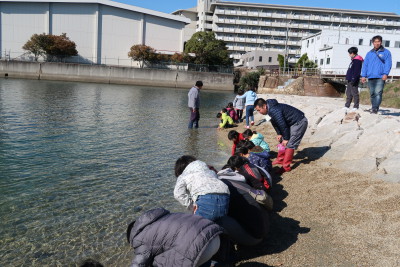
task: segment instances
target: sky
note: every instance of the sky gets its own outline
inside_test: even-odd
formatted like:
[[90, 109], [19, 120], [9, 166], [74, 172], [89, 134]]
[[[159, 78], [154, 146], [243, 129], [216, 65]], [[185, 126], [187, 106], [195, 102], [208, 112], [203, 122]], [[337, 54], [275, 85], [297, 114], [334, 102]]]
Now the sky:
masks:
[[[265, 3], [266, 4], [293, 5], [311, 7], [333, 8], [340, 9], [346, 9], [370, 11], [389, 12], [393, 12], [400, 15], [400, 0], [382, 0], [378, 1], [374, 0], [323, 0], [305, 0], [301, 1], [297, 0], [236, 0], [236, 2]], [[114, 1], [163, 12], [170, 13], [179, 9], [187, 9], [196, 6], [198, 0], [112, 0]]]

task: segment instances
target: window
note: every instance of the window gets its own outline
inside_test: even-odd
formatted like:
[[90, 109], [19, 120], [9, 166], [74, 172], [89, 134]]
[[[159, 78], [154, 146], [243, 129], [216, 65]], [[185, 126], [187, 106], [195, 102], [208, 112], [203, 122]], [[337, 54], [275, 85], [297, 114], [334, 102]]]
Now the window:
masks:
[[400, 62], [397, 62], [396, 64], [396, 68], [399, 69], [400, 69]]
[[318, 62], [318, 60], [316, 58], [315, 61], [316, 65]]
[[363, 39], [359, 39], [359, 44], [358, 42], [359, 45], [363, 45]]
[[397, 48], [400, 48], [400, 41], [395, 41], [395, 46], [393, 47]]
[[349, 44], [349, 38], [346, 38], [345, 43], [345, 44]]
[[330, 63], [330, 58], [328, 56], [326, 63], [328, 66]]
[[314, 43], [314, 39], [311, 39], [311, 43]]
[[383, 41], [384, 45], [384, 47], [390, 47], [390, 41]]
[[259, 56], [259, 62], [262, 62], [262, 56]]
[[268, 60], [269, 63], [272, 62], [272, 57], [269, 57]]
[[307, 40], [307, 49], [309, 46], [309, 40]]
[[324, 63], [324, 59], [320, 59], [320, 65], [323, 65]]

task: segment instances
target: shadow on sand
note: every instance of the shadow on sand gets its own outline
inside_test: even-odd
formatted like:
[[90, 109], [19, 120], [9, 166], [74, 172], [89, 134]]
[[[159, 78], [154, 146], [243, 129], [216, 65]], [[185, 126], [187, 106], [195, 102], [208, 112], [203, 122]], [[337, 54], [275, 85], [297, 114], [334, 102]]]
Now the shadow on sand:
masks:
[[320, 147], [309, 147], [297, 152], [294, 157], [294, 159], [295, 163], [293, 164], [291, 168], [294, 169], [297, 167], [301, 164], [308, 164], [313, 161], [315, 161], [321, 158], [324, 154], [330, 150], [330, 146], [324, 146]]
[[[237, 262], [250, 259], [261, 256], [279, 253], [286, 250], [296, 242], [299, 234], [304, 234], [309, 232], [310, 228], [300, 226], [300, 222], [291, 218], [279, 216], [278, 212], [283, 210], [287, 205], [284, 201], [288, 194], [280, 183], [282, 179], [279, 175], [273, 175], [273, 185], [271, 189], [270, 194], [274, 200], [274, 210], [270, 214], [270, 228], [268, 236], [259, 244], [251, 247], [239, 246], [237, 251], [236, 258]], [[245, 262], [236, 266], [270, 266], [266, 264], [253, 262]]]

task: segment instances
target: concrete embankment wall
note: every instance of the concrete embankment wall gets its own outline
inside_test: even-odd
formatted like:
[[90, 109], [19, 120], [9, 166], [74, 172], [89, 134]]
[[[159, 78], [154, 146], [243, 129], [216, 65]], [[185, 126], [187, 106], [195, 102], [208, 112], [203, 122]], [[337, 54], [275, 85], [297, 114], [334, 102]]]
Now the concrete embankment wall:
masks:
[[202, 80], [204, 84], [204, 89], [233, 91], [233, 74], [229, 74], [202, 72], [197, 72], [157, 69], [141, 69], [126, 67], [95, 65], [74, 64], [64, 63], [49, 63], [6, 61], [0, 61], [0, 76], [4, 77], [52, 80], [105, 83], [122, 84], [182, 88], [191, 88], [197, 80]]

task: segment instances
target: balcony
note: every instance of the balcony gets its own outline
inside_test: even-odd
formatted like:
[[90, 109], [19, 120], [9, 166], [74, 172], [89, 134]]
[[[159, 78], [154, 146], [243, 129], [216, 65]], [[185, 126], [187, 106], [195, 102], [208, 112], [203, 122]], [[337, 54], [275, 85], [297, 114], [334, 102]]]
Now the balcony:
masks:
[[216, 9], [215, 13], [218, 14], [225, 14], [225, 10], [221, 9]]
[[238, 11], [238, 15], [240, 15], [247, 16], [248, 14], [248, 12], [246, 11]]
[[255, 11], [251, 12], [248, 12], [249, 16], [253, 16], [258, 17], [259, 16], [259, 12], [253, 12]]

